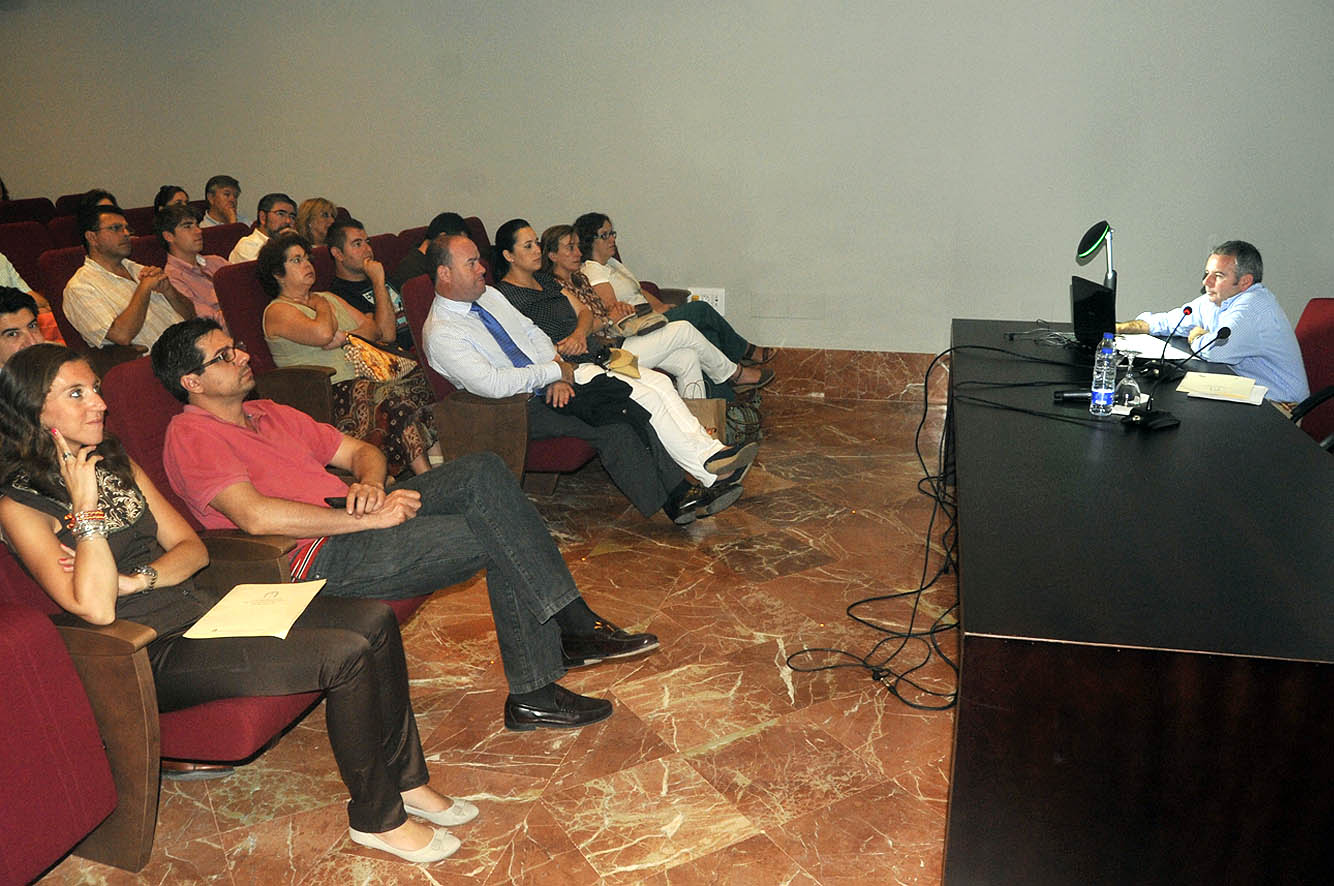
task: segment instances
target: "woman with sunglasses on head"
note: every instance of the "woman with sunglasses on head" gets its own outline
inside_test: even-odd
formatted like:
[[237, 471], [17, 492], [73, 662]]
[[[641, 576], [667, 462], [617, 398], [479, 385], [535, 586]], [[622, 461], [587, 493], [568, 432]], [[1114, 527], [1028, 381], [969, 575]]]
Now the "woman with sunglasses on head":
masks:
[[315, 365], [333, 368], [334, 425], [345, 434], [380, 445], [395, 474], [407, 467], [419, 474], [429, 469], [429, 457], [440, 455], [430, 407], [434, 399], [422, 374], [418, 370], [399, 380], [381, 381], [359, 378], [343, 349], [351, 334], [378, 343], [393, 343], [397, 331], [393, 304], [377, 304], [375, 316], [365, 314], [330, 292], [313, 292], [316, 274], [309, 257], [310, 245], [296, 232], [285, 232], [267, 241], [257, 257], [256, 273], [271, 300], [262, 317], [265, 339], [277, 366]]
[[327, 233], [337, 216], [337, 208], [330, 200], [320, 197], [306, 199], [297, 207], [296, 230], [314, 246], [324, 245]]
[[294, 624], [287, 638], [186, 639], [183, 635], [217, 600], [193, 584], [190, 577], [207, 564], [207, 552], [195, 533], [105, 429], [106, 407], [99, 394], [99, 381], [84, 358], [63, 346], [41, 343], [13, 355], [0, 374], [0, 528], [25, 568], [61, 608], [95, 625], [126, 618], [155, 629], [156, 637], [146, 648], [161, 711], [171, 711], [222, 698], [325, 691], [329, 737], [337, 764], [351, 795], [348, 812], [352, 840], [411, 861], [435, 861], [450, 855], [460, 844], [454, 836], [408, 818], [409, 813], [438, 824], [462, 824], [476, 816], [476, 807], [444, 797], [427, 785], [429, 779], [409, 699], [401, 637], [391, 609], [375, 601], [316, 596]]
[[[768, 363], [777, 354], [777, 349], [752, 345], [743, 337], [707, 302], [691, 301], [675, 306], [664, 303], [642, 288], [639, 280], [617, 257], [617, 234], [608, 215], [593, 212], [580, 215], [573, 227], [581, 259], [580, 270], [614, 321], [634, 311], [636, 305], [647, 305], [670, 320], [689, 322], [730, 359], [745, 366], [759, 366]], [[764, 370], [763, 380], [752, 387], [761, 387], [773, 379], [772, 370]]]

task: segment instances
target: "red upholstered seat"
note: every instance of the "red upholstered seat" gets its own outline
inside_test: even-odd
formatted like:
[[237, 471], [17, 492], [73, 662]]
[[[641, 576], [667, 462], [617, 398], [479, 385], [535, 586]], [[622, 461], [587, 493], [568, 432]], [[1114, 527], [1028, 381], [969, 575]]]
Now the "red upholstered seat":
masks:
[[375, 258], [383, 265], [387, 277], [391, 274], [406, 253], [399, 238], [395, 235], [386, 233], [372, 236], [369, 239]]
[[45, 223], [57, 214], [54, 206], [49, 198], [43, 197], [0, 201], [0, 223], [8, 223], [22, 221], [34, 221]]
[[0, 677], [0, 710], [4, 710], [5, 726], [0, 732], [0, 883], [27, 883], [57, 861], [114, 810], [118, 799], [112, 775], [88, 699], [61, 638], [43, 610], [11, 602], [28, 594], [14, 589], [16, 583], [36, 588], [5, 549], [0, 545]]
[[133, 234], [139, 236], [154, 235], [154, 228], [155, 210], [151, 205], [147, 206], [124, 209], [123, 214]]
[[72, 246], [82, 246], [82, 237], [79, 231], [76, 217], [72, 215], [59, 215], [48, 220], [46, 226], [51, 237], [54, 249]]
[[[524, 471], [535, 473], [558, 473], [578, 470], [596, 456], [596, 450], [585, 441], [570, 437], [529, 440], [524, 461]], [[425, 355], [422, 337], [422, 328], [434, 297], [434, 287], [429, 277], [422, 275], [406, 282], [402, 293], [405, 311], [418, 353]], [[442, 400], [457, 390], [450, 382], [432, 369], [424, 358], [420, 363], [437, 398]]]
[[238, 241], [249, 233], [250, 226], [240, 223], [220, 225], [203, 228], [203, 243], [202, 254], [219, 256], [223, 258], [227, 258]]
[[53, 247], [49, 232], [43, 224], [35, 221], [23, 221], [4, 224], [0, 224], [0, 251], [11, 263], [27, 285], [40, 292], [42, 285], [38, 261], [41, 254]]
[[138, 264], [165, 267], [167, 256], [167, 252], [160, 239], [155, 233], [141, 234], [132, 237], [132, 249], [130, 259]]
[[56, 215], [73, 215], [77, 212], [79, 205], [83, 198], [86, 192], [81, 191], [77, 193], [62, 195], [55, 200], [54, 207], [54, 211]]
[[471, 216], [464, 219], [468, 229], [468, 236], [475, 244], [485, 268], [487, 284], [494, 286], [496, 282], [493, 271], [493, 248], [486, 227], [480, 218], [476, 216]]
[[80, 245], [49, 250], [41, 254], [38, 260], [42, 287], [41, 291], [50, 304], [58, 326], [67, 344], [75, 350], [85, 354], [90, 350], [82, 336], [66, 317], [63, 311], [64, 290], [69, 280], [85, 261], [86, 253]]
[[[1312, 395], [1334, 384], [1334, 298], [1313, 298], [1308, 303], [1295, 327], [1295, 332], [1301, 351], [1310, 391]], [[1334, 434], [1334, 402], [1327, 402], [1314, 409], [1302, 419], [1301, 428], [1319, 442]]]

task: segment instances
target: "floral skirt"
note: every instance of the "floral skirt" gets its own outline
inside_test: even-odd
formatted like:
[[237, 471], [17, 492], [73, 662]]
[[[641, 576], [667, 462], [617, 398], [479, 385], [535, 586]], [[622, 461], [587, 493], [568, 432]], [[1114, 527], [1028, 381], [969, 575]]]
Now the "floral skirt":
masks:
[[357, 378], [333, 384], [333, 423], [344, 434], [376, 445], [383, 451], [389, 464], [390, 476], [398, 474], [437, 441], [431, 408], [434, 398], [424, 377], [417, 371], [402, 379], [383, 382]]

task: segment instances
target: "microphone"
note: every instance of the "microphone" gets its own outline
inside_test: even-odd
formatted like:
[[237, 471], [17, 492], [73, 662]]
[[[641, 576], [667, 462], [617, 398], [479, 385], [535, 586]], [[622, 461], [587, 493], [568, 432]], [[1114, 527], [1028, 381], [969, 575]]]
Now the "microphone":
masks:
[[1171, 340], [1186, 318], [1192, 314], [1193, 310], [1190, 305], [1185, 305], [1182, 314], [1164, 342], [1162, 351], [1156, 361], [1151, 361], [1147, 363], [1142, 371], [1146, 378], [1161, 378], [1164, 369], [1167, 361], [1165, 355]]
[[1184, 358], [1174, 361], [1165, 361], [1159, 369], [1156, 382], [1149, 396], [1148, 404], [1150, 409], [1159, 384], [1168, 379], [1175, 380], [1185, 375], [1184, 364], [1196, 357], [1206, 349], [1215, 345], [1226, 343], [1231, 333], [1230, 327], [1224, 326], [1216, 331], [1214, 339], [1194, 349]]

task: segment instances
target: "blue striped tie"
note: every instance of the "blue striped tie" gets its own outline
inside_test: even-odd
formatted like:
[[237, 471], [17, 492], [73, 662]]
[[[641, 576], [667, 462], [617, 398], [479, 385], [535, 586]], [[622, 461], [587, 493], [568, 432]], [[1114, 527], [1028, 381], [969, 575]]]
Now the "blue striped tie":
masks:
[[523, 368], [533, 365], [533, 361], [520, 349], [497, 319], [476, 302], [472, 302], [471, 311], [477, 314], [487, 329], [505, 354], [516, 368]]

